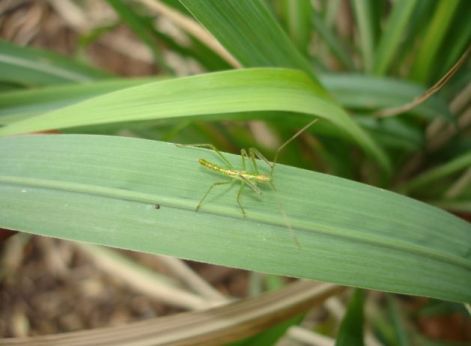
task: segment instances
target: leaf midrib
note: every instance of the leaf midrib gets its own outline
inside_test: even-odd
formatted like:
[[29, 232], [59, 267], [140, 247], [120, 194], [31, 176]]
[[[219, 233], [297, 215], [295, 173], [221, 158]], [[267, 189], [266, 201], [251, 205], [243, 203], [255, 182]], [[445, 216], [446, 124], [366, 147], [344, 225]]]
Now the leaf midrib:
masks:
[[[70, 192], [89, 194], [109, 198], [116, 198], [129, 201], [147, 204], [154, 204], [165, 205], [169, 207], [194, 211], [194, 203], [181, 198], [161, 197], [157, 199], [155, 195], [116, 188], [112, 188], [86, 184], [45, 179], [29, 178], [10, 176], [0, 176], [0, 183], [31, 187], [36, 188], [45, 188]], [[303, 222], [298, 220], [295, 224], [294, 230], [298, 230], [310, 232], [315, 232], [348, 240], [353, 240], [402, 251], [406, 250], [410, 253], [439, 260], [471, 270], [471, 263], [460, 257], [450, 255], [441, 251], [433, 250], [426, 247], [395, 239], [387, 238], [373, 237], [369, 234], [367, 238], [361, 234], [352, 234], [350, 229], [347, 229], [336, 226], [335, 229], [326, 225], [311, 227], [312, 223]], [[254, 221], [278, 227], [286, 226], [272, 220], [273, 218], [263, 213], [252, 211], [250, 219]], [[237, 218], [233, 212], [224, 212], [230, 208], [218, 207], [217, 212], [211, 211], [212, 207], [207, 207], [203, 213], [219, 216]]]

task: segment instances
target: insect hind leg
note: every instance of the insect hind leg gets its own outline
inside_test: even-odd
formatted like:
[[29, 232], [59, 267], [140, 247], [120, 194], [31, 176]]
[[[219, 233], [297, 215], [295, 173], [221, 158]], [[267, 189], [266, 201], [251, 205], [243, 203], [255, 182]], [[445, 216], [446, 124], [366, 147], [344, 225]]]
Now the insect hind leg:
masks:
[[249, 159], [249, 155], [248, 155], [246, 150], [245, 149], [241, 149], [240, 154], [241, 152], [241, 156], [242, 170], [245, 171], [246, 171], [247, 167], [246, 169], [246, 159]]
[[246, 214], [245, 210], [242, 205], [240, 200], [243, 189], [245, 187], [245, 183], [241, 183], [241, 185], [239, 191], [238, 191], [236, 200], [244, 218], [246, 217]]
[[258, 167], [255, 159], [263, 160], [272, 171], [274, 164], [267, 159], [258, 149], [251, 147], [253, 148], [249, 148], [249, 153], [250, 159], [258, 175]]
[[222, 181], [220, 182], [216, 182], [211, 185], [207, 191], [200, 200], [195, 210], [198, 211], [201, 207], [204, 201], [214, 187], [223, 185], [227, 184], [231, 184], [231, 185], [235, 182], [233, 181]]
[[[257, 165], [257, 164], [255, 159], [259, 159], [265, 162], [270, 169], [270, 176], [273, 180], [273, 172], [274, 166], [275, 164], [269, 161], [258, 149], [254, 148], [250, 148], [249, 151], [250, 158], [255, 170], [258, 175], [259, 173]], [[272, 189], [276, 191], [275, 184], [274, 186], [273, 181], [269, 181], [268, 183]]]

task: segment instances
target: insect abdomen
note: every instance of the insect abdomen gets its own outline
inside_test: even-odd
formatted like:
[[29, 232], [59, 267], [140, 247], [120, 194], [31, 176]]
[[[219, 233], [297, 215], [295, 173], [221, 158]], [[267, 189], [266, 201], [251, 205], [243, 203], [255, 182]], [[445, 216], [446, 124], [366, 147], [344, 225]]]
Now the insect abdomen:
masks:
[[198, 162], [204, 167], [208, 169], [223, 175], [237, 179], [241, 180], [244, 179], [255, 182], [265, 183], [271, 181], [271, 177], [266, 175], [260, 174], [252, 174], [245, 171], [240, 170], [230, 169], [223, 168], [215, 164], [204, 159], [199, 159]]
[[198, 162], [204, 167], [211, 170], [221, 174], [228, 175], [228, 170], [221, 167], [204, 159], [199, 159]]
[[[230, 177], [241, 180], [240, 176], [246, 176], [246, 172], [238, 170], [232, 169], [226, 169], [204, 159], [199, 159], [199, 163], [206, 168], [220, 174], [225, 176]], [[247, 179], [251, 179], [246, 177], [245, 177]]]

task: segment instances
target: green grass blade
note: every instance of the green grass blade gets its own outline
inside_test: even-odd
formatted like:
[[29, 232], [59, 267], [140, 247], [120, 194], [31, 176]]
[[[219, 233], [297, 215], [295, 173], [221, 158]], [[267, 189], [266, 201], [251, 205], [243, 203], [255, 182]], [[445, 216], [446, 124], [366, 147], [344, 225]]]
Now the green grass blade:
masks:
[[324, 6], [325, 8], [323, 17], [324, 17], [326, 25], [330, 28], [334, 25], [336, 19], [339, 13], [339, 9], [342, 1], [340, 0], [331, 0], [333, 1], [329, 1], [325, 2]]
[[379, 42], [375, 56], [373, 71], [376, 74], [381, 75], [385, 75], [396, 57], [403, 39], [406, 35], [410, 19], [418, 0], [400, 0], [395, 2], [391, 13], [383, 33]]
[[[279, 323], [272, 327], [267, 329], [260, 333], [254, 336], [239, 342], [229, 344], [232, 346], [248, 346], [271, 345], [276, 345], [281, 338], [287, 333], [290, 327], [298, 325], [302, 322], [302, 316], [296, 316]], [[282, 289], [281, 287], [278, 289]]]
[[416, 190], [435, 182], [461, 170], [471, 167], [471, 152], [460, 155], [452, 160], [440, 166], [423, 173], [421, 175], [410, 181], [401, 187], [401, 191], [408, 192]]
[[438, 52], [442, 44], [447, 32], [450, 28], [449, 22], [450, 23], [457, 9], [460, 2], [459, 0], [438, 1], [437, 7], [425, 33], [423, 40], [417, 53], [411, 73], [412, 79], [419, 82], [426, 83], [429, 81], [434, 68], [434, 64], [437, 58]]
[[[84, 84], [72, 84], [39, 88], [31, 90], [23, 90], [11, 92], [0, 93], [0, 125], [5, 125], [24, 118], [54, 110], [79, 102], [92, 97], [130, 87], [161, 80], [160, 78], [143, 78], [139, 79], [127, 79], [99, 80]], [[344, 107], [352, 109], [358, 109], [362, 112], [401, 105], [424, 93], [425, 88], [406, 81], [373, 77], [356, 74], [324, 74], [319, 76], [323, 84]], [[434, 95], [425, 102], [412, 110], [409, 113], [425, 119], [443, 118], [452, 119], [447, 103], [440, 95]]]
[[218, 115], [225, 113], [268, 111], [280, 111], [295, 112], [319, 116], [331, 122], [342, 132], [347, 134], [356, 141], [369, 153], [374, 156], [385, 169], [389, 169], [388, 159], [380, 148], [371, 139], [341, 108], [319, 93], [319, 88], [301, 71], [285, 69], [269, 69], [259, 68], [221, 72], [150, 83], [118, 91], [101, 96], [48, 113], [13, 123], [0, 129], [0, 135], [7, 135], [80, 126], [130, 121], [196, 116]]
[[[355, 108], [363, 110], [375, 110], [383, 108], [394, 107], [402, 105], [423, 94], [427, 90], [422, 86], [406, 81], [389, 78], [381, 78], [356, 74], [324, 74], [320, 76], [322, 82], [328, 89], [340, 102], [344, 106], [348, 108]], [[450, 121], [454, 118], [450, 111], [446, 100], [438, 95], [434, 95], [425, 102], [419, 105], [410, 111], [411, 114], [415, 114], [426, 119], [442, 118]]]
[[461, 2], [453, 21], [451, 29], [448, 32], [442, 49], [447, 54], [441, 54], [438, 58], [434, 66], [434, 70], [432, 74], [432, 80], [437, 80], [447, 73], [450, 68], [455, 64], [470, 45], [471, 41], [471, 25], [469, 25], [469, 17], [471, 14], [469, 3], [465, 2]]
[[363, 331], [364, 327], [364, 316], [363, 309], [365, 297], [365, 292], [362, 290], [356, 289], [353, 294], [348, 305], [347, 312], [343, 319], [337, 336], [335, 346], [364, 345], [364, 333]]
[[58, 109], [87, 99], [96, 96], [110, 92], [158, 80], [157, 78], [142, 78], [140, 79], [109, 79], [99, 80], [88, 83], [74, 84], [70, 84], [58, 86], [53, 86], [1, 93], [0, 96], [0, 125], [4, 125], [10, 123], [14, 119], [20, 119]]
[[279, 15], [282, 17], [287, 33], [300, 52], [303, 52], [306, 56], [308, 53], [308, 49], [312, 32], [311, 27], [313, 9], [309, 0], [300, 0], [296, 1], [284, 0], [279, 1], [280, 11]]
[[410, 125], [408, 122], [401, 119], [394, 118], [384, 119], [379, 119], [365, 115], [356, 115], [355, 118], [356, 122], [363, 128], [368, 131], [375, 140], [377, 142], [384, 148], [394, 148], [411, 152], [422, 150], [425, 141], [425, 137], [421, 129]]
[[434, 1], [420, 0], [413, 11], [412, 18], [414, 19], [408, 22], [408, 31], [406, 35], [403, 39], [404, 41], [401, 47], [400, 57], [395, 64], [400, 66], [394, 66], [394, 72], [400, 74], [401, 67], [406, 64], [409, 68], [415, 57], [417, 50], [417, 41], [423, 37], [431, 18], [432, 18], [438, 2]]
[[[278, 191], [263, 188], [263, 194], [259, 200], [247, 188], [242, 199], [248, 218], [243, 218], [235, 200], [237, 188], [213, 193], [198, 213], [193, 209], [210, 184], [222, 179], [198, 166], [197, 159], [202, 158], [217, 162], [213, 151], [178, 148], [174, 144], [124, 137], [77, 135], [38, 135], [0, 138], [0, 227], [25, 232], [94, 243], [144, 252], [157, 253], [262, 272], [334, 282], [341, 284], [461, 302], [470, 301], [471, 265], [471, 234], [469, 224], [441, 210], [394, 193], [335, 177], [281, 165], [277, 166], [274, 182]], [[296, 247], [279, 207], [280, 202], [301, 245]], [[240, 156], [226, 155], [237, 168], [240, 163]]]
[[[189, 35], [189, 39], [191, 40], [191, 44], [190, 48], [180, 46], [179, 51], [185, 50], [183, 56], [188, 56], [194, 59], [198, 62], [209, 71], [219, 71], [231, 69], [232, 67], [231, 65], [212, 50], [200, 41], [193, 36]], [[170, 38], [164, 42], [166, 45], [171, 46], [171, 44], [175, 45], [175, 42], [169, 42], [169, 40], [174, 40]], [[163, 34], [157, 33], [161, 36]]]
[[360, 45], [360, 49], [363, 59], [363, 67], [365, 71], [369, 72], [372, 70], [373, 60], [373, 56], [375, 45], [374, 8], [374, 3], [369, 0], [352, 0], [352, 5], [356, 19], [356, 24], [358, 29]]
[[2, 40], [0, 40], [0, 81], [4, 82], [13, 83], [25, 86], [33, 86], [75, 82], [87, 82], [98, 78], [109, 77], [109, 75], [101, 71], [92, 68], [63, 56], [49, 52], [31, 48], [18, 46]]
[[168, 73], [173, 72], [164, 60], [163, 55], [159, 47], [156, 37], [154, 36], [152, 26], [144, 18], [140, 16], [129, 6], [121, 0], [107, 0], [108, 4], [112, 7], [128, 27], [148, 46], [152, 53], [155, 61], [161, 69]]
[[316, 32], [321, 37], [337, 59], [346, 67], [351, 70], [354, 70], [355, 68], [352, 58], [352, 54], [351, 54], [340, 40], [340, 38], [331, 30], [317, 11], [313, 10], [313, 25]]
[[404, 321], [403, 312], [398, 302], [395, 297], [391, 295], [387, 295], [387, 310], [394, 334], [395, 344], [400, 346], [404, 346], [411, 345], [412, 343], [408, 334], [407, 328], [406, 321]]
[[262, 0], [243, 1], [235, 0], [227, 0], [223, 1], [215, 0], [179, 0], [220, 42], [244, 67], [258, 67], [262, 66], [275, 67], [289, 67], [303, 70], [310, 75], [317, 84], [322, 89], [315, 76], [310, 65], [299, 52], [275, 19], [270, 11]]
[[444, 209], [462, 213], [467, 214], [471, 213], [471, 199], [465, 200], [451, 200], [447, 199], [445, 200], [435, 200], [427, 201], [431, 204]]

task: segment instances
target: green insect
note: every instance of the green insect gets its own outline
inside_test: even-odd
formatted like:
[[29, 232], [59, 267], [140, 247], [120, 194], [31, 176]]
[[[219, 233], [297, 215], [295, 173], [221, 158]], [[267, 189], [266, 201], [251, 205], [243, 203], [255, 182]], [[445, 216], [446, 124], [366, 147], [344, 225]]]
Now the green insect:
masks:
[[[246, 217], [246, 212], [241, 202], [241, 195], [246, 186], [259, 196], [263, 193], [257, 184], [264, 184], [269, 185], [274, 191], [276, 189], [273, 183], [273, 175], [279, 154], [284, 147], [315, 123], [319, 119], [314, 119], [296, 133], [279, 147], [275, 154], [273, 162], [268, 161], [257, 149], [253, 148], [245, 149], [241, 149], [241, 169], [236, 169], [213, 144], [194, 144], [188, 145], [176, 144], [180, 147], [190, 147], [205, 148], [213, 150], [223, 162], [225, 166], [222, 166], [204, 159], [198, 159], [199, 164], [205, 168], [229, 179], [213, 183], [202, 197], [196, 207], [196, 212], [200, 209], [203, 203], [212, 190], [216, 187], [230, 184], [231, 185], [237, 182], [240, 184], [236, 199], [243, 216]], [[256, 158], [263, 161], [271, 168], [268, 174], [260, 173], [258, 168]], [[248, 170], [247, 160], [250, 162], [253, 170]]]

